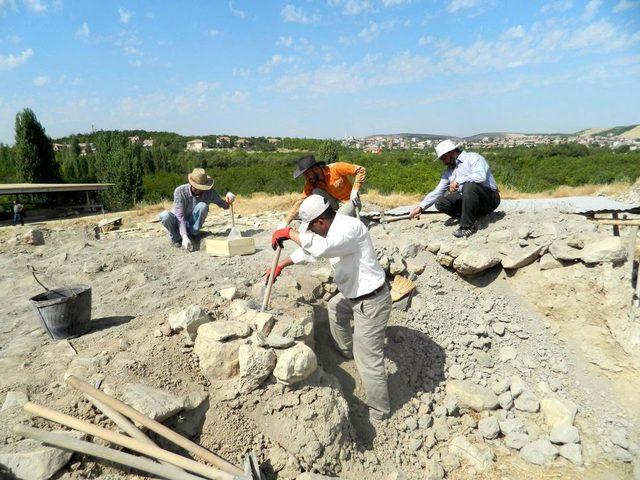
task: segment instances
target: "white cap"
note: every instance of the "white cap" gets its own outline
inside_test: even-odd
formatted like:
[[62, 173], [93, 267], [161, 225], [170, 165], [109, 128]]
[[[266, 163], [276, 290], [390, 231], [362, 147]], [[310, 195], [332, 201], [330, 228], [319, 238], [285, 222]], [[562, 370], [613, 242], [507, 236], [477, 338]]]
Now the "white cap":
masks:
[[313, 194], [305, 199], [300, 206], [299, 211], [299, 216], [302, 222], [298, 229], [300, 233], [307, 231], [310, 222], [311, 222], [321, 215], [330, 205], [328, 201], [322, 195]]
[[437, 157], [439, 159], [445, 154], [460, 147], [462, 143], [454, 143], [451, 139], [447, 139], [435, 145]]

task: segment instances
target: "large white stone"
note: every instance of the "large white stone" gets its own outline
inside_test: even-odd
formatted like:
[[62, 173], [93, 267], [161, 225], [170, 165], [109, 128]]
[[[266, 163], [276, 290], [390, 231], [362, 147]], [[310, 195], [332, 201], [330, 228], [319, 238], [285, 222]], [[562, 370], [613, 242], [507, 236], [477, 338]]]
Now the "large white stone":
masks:
[[479, 412], [486, 410], [492, 410], [497, 408], [499, 404], [498, 399], [491, 389], [478, 385], [470, 381], [465, 380], [461, 381], [452, 380], [447, 383], [446, 389], [448, 395], [456, 396], [460, 407], [470, 409]]
[[556, 240], [551, 244], [549, 248], [549, 252], [556, 260], [563, 261], [574, 261], [580, 259], [581, 250], [570, 247], [565, 241], [561, 240]]
[[573, 425], [577, 411], [577, 406], [572, 402], [568, 400], [556, 398], [545, 398], [540, 401], [540, 409], [546, 424], [551, 428], [553, 428], [560, 424], [564, 424]]
[[238, 351], [240, 345], [239, 341], [234, 341], [220, 342], [215, 340], [208, 335], [208, 323], [200, 327], [194, 346], [194, 352], [198, 357], [199, 361], [199, 365], [205, 376], [212, 380], [221, 380], [231, 378], [238, 373], [239, 367]]
[[239, 359], [239, 391], [246, 393], [256, 390], [275, 368], [277, 357], [274, 351], [247, 344], [239, 347], [238, 357]]
[[[50, 478], [63, 467], [68, 463], [74, 452], [53, 447], [45, 446], [39, 442], [31, 439], [26, 439], [3, 446], [0, 452], [0, 465], [2, 465], [14, 476], [21, 480], [46, 480]], [[77, 432], [61, 431], [56, 431], [56, 433], [62, 433], [80, 439], [84, 438], [84, 435]], [[5, 479], [1, 471], [0, 477]]]
[[562, 423], [557, 425], [551, 430], [550, 435], [550, 441], [555, 444], [563, 444], [580, 443], [580, 437], [578, 429], [574, 426], [564, 423]]
[[183, 331], [191, 340], [195, 340], [197, 333], [199, 327], [206, 323], [211, 322], [211, 318], [207, 312], [202, 307], [195, 305], [191, 305], [175, 314], [169, 316], [169, 324], [174, 331]]
[[541, 271], [559, 268], [563, 266], [561, 262], [555, 259], [554, 256], [549, 253], [547, 253], [540, 258], [539, 267]]
[[486, 445], [479, 445], [471, 444], [465, 437], [460, 435], [455, 437], [452, 439], [448, 450], [457, 457], [474, 468], [478, 472], [482, 472], [491, 468], [495, 459], [495, 455], [491, 449], [491, 448]]
[[202, 326], [198, 331], [199, 334], [204, 334], [210, 339], [221, 342], [227, 340], [239, 338], [247, 338], [251, 333], [251, 328], [245, 322], [230, 320], [228, 321], [223, 321], [211, 322]]
[[559, 454], [576, 465], [583, 465], [583, 460], [581, 452], [581, 445], [574, 443], [567, 444], [559, 446]]
[[303, 343], [299, 343], [293, 347], [284, 351], [282, 355], [278, 358], [276, 366], [273, 373], [277, 380], [281, 383], [288, 385], [297, 383], [309, 377], [317, 368], [317, 358], [313, 350]]
[[549, 466], [553, 460], [557, 457], [559, 453], [557, 448], [546, 439], [538, 439], [524, 446], [520, 451], [522, 458], [533, 464], [544, 466]]
[[26, 393], [18, 391], [9, 391], [7, 394], [2, 406], [1, 411], [3, 411], [15, 408], [22, 408], [23, 405], [28, 402], [28, 397]]
[[503, 268], [508, 269], [516, 269], [521, 268], [535, 261], [539, 256], [541, 247], [537, 245], [533, 245], [524, 248], [520, 248], [511, 252], [510, 254], [501, 261]]
[[453, 262], [453, 268], [460, 274], [466, 276], [473, 276], [498, 264], [501, 260], [500, 256], [495, 252], [488, 248], [479, 249], [470, 247], [464, 249], [455, 259]]
[[609, 262], [616, 263], [625, 261], [627, 257], [627, 251], [620, 237], [611, 236], [597, 242], [588, 244], [580, 251], [580, 259], [585, 263], [600, 263]]
[[147, 385], [137, 383], [133, 384], [128, 384], [123, 390], [121, 396], [122, 401], [154, 420], [161, 421], [170, 417], [184, 409], [185, 399], [174, 395], [169, 392], [151, 387]]

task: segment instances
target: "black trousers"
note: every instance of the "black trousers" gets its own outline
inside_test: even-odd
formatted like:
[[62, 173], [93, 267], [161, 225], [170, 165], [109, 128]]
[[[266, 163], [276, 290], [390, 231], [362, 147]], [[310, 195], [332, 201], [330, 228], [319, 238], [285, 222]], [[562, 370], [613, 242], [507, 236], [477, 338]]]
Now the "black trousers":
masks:
[[500, 205], [500, 196], [498, 191], [481, 185], [476, 183], [465, 183], [462, 189], [462, 193], [458, 192], [452, 192], [438, 199], [435, 204], [436, 209], [452, 217], [460, 217], [460, 228], [474, 228], [476, 219], [495, 210]]

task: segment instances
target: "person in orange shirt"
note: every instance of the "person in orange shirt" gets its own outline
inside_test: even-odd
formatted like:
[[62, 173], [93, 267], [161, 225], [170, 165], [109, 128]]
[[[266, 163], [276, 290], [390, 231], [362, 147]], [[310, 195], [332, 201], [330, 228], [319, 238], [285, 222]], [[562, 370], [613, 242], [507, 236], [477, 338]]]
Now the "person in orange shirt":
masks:
[[[292, 207], [285, 218], [286, 226], [295, 218], [304, 199], [313, 194], [318, 194], [327, 199], [333, 209], [339, 213], [356, 217], [356, 210], [361, 207], [359, 191], [366, 178], [366, 171], [364, 167], [343, 162], [337, 162], [328, 165], [324, 162], [318, 162], [313, 155], [303, 157], [298, 160], [298, 167], [293, 175], [294, 179], [304, 175], [306, 180], [301, 197]], [[347, 177], [354, 177], [353, 184]]]

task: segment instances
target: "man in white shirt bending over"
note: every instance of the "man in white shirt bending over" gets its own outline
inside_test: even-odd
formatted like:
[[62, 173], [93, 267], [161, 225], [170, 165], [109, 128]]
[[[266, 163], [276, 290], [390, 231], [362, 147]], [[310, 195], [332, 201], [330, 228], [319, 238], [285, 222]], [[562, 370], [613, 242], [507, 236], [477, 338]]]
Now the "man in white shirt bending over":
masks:
[[[289, 226], [275, 231], [272, 236], [272, 247], [282, 246], [283, 242], [290, 239], [300, 246], [290, 257], [277, 265], [275, 273], [276, 279], [285, 267], [305, 261], [314, 261], [319, 257], [328, 258], [334, 270], [334, 279], [339, 292], [328, 302], [328, 310], [331, 334], [338, 350], [345, 357], [354, 359], [365, 388], [370, 417], [374, 420], [382, 420], [388, 417], [390, 410], [389, 398], [384, 360], [384, 348], [385, 332], [391, 309], [391, 297], [385, 281], [385, 273], [377, 259], [369, 233], [364, 224], [356, 218], [336, 213], [324, 197], [314, 194], [306, 198], [300, 206], [299, 215], [302, 222], [297, 232]], [[350, 325], [353, 318], [353, 331]]]
[[422, 212], [434, 204], [437, 210], [455, 218], [459, 218], [459, 229], [452, 234], [458, 238], [471, 236], [476, 230], [475, 222], [478, 218], [495, 210], [500, 202], [499, 190], [490, 168], [485, 158], [477, 153], [461, 151], [460, 146], [448, 139], [439, 143], [436, 147], [436, 154], [446, 167], [436, 188], [424, 197], [421, 203], [410, 212], [410, 217], [419, 217]]

